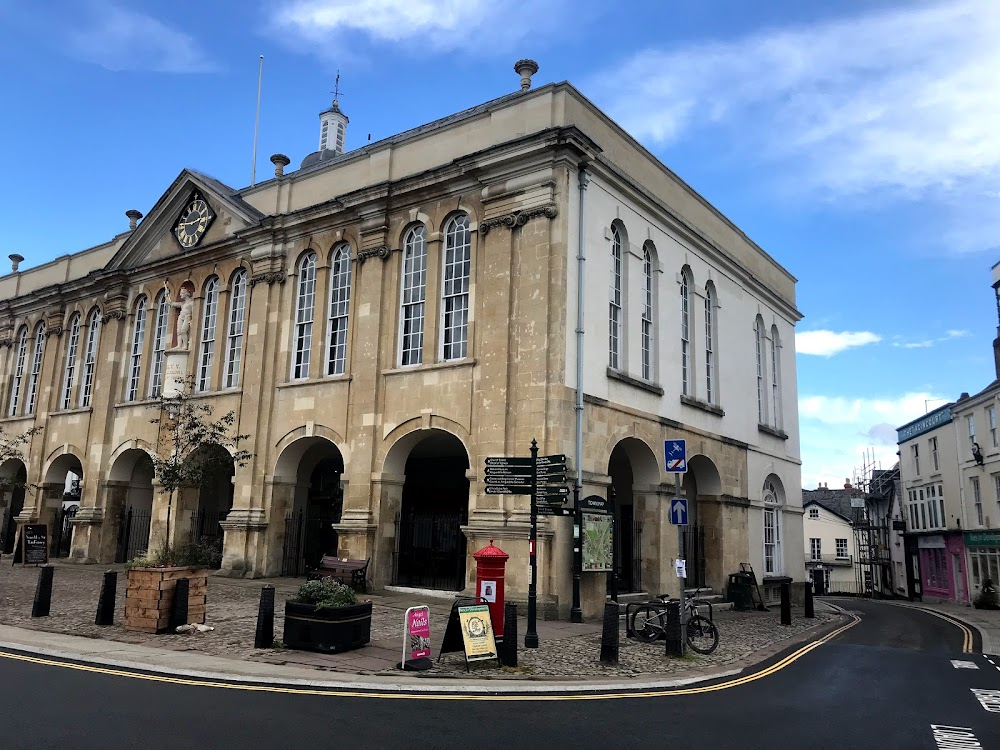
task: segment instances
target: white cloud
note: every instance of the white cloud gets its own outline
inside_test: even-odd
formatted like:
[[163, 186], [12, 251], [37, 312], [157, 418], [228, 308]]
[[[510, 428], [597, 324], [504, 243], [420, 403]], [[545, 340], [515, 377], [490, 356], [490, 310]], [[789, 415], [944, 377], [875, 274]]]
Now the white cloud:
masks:
[[851, 332], [847, 331], [841, 332], [826, 330], [796, 331], [796, 353], [829, 357], [848, 349], [880, 342], [882, 337], [872, 332], [866, 331]]
[[959, 338], [963, 338], [972, 334], [969, 331], [956, 329], [950, 329], [946, 331], [944, 336], [933, 338], [914, 341], [894, 341], [892, 345], [897, 348], [910, 349], [915, 349], [930, 348], [940, 343]]
[[168, 73], [190, 73], [211, 71], [215, 66], [200, 48], [194, 37], [144, 13], [104, 3], [97, 3], [90, 9], [87, 19], [75, 25], [67, 33], [71, 52], [81, 59], [91, 62], [113, 71], [137, 70]]

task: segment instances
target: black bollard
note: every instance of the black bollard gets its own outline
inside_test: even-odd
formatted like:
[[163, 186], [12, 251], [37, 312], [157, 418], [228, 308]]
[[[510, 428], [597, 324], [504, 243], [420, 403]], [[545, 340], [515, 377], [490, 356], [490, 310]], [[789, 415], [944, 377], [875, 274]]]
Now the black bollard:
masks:
[[41, 566], [31, 613], [31, 617], [44, 617], [50, 615], [50, 609], [54, 569], [51, 565], [47, 564]]
[[807, 618], [814, 618], [814, 606], [812, 581], [807, 580], [805, 584], [804, 615]]
[[605, 603], [600, 659], [601, 663], [612, 665], [617, 665], [619, 660], [619, 606], [617, 602], [609, 602]]
[[781, 584], [781, 599], [780, 610], [781, 624], [786, 626], [791, 625], [790, 583], [785, 582]]
[[189, 583], [189, 579], [185, 578], [177, 579], [170, 611], [168, 622], [168, 627], [169, 631], [174, 631], [178, 626], [188, 624]]
[[254, 648], [269, 648], [273, 645], [274, 637], [274, 597], [275, 591], [273, 585], [268, 584], [262, 587], [259, 606], [255, 638]]
[[109, 626], [113, 624], [116, 600], [117, 572], [113, 571], [106, 571], [103, 579], [97, 611], [95, 620], [95, 624], [99, 626]]
[[665, 652], [667, 656], [684, 656], [684, 651], [685, 641], [682, 636], [680, 614], [680, 602], [675, 600], [667, 602], [666, 606], [665, 627], [665, 637], [666, 643]]
[[510, 667], [517, 667], [517, 604], [507, 602], [504, 608], [504, 636], [501, 643], [500, 650], [500, 659], [503, 666]]

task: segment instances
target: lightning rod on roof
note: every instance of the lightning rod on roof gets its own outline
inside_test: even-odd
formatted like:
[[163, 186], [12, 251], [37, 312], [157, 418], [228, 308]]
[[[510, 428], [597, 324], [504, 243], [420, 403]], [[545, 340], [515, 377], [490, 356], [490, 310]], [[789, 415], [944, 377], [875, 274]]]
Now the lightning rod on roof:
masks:
[[252, 163], [251, 188], [255, 183], [255, 176], [258, 136], [259, 127], [260, 109], [261, 94], [262, 72], [264, 56], [260, 54], [259, 59], [258, 88], [257, 91], [257, 99], [255, 120]]

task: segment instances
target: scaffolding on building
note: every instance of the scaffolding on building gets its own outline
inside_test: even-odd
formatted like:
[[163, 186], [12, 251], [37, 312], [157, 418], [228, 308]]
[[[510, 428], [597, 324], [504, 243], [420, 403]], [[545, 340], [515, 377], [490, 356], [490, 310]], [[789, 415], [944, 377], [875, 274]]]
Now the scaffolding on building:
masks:
[[898, 464], [891, 469], [883, 470], [875, 459], [874, 450], [865, 450], [860, 470], [856, 469], [850, 492], [855, 548], [855, 576], [858, 596], [870, 598], [892, 598], [894, 593], [890, 547], [890, 534], [892, 501], [899, 475]]

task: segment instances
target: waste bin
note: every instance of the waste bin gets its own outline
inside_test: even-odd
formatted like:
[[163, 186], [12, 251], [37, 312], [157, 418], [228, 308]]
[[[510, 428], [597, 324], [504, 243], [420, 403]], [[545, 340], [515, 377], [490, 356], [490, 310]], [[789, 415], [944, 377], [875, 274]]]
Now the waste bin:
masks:
[[735, 610], [744, 611], [753, 609], [752, 592], [752, 577], [750, 573], [744, 572], [730, 574], [729, 578], [727, 594], [728, 601], [733, 602]]

